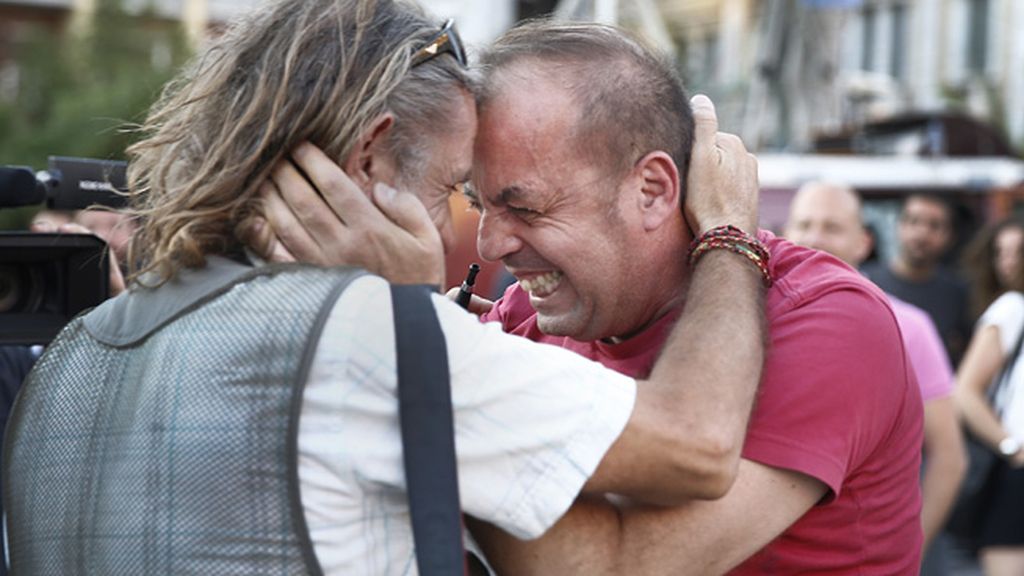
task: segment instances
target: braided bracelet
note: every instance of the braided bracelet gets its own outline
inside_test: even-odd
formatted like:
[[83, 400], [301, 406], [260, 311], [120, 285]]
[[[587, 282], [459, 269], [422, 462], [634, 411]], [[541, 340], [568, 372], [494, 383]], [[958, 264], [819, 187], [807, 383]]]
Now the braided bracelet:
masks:
[[723, 249], [744, 256], [760, 270], [766, 288], [771, 286], [772, 280], [769, 266], [770, 254], [765, 246], [756, 238], [732, 225], [715, 227], [694, 239], [689, 248], [689, 263], [691, 267], [695, 266], [702, 256], [712, 249]]

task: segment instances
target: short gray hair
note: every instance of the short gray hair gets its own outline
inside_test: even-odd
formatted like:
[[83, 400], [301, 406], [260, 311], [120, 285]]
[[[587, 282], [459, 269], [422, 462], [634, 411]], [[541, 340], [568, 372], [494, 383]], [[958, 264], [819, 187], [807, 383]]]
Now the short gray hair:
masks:
[[622, 173], [643, 155], [655, 150], [662, 150], [671, 156], [680, 170], [682, 192], [685, 197], [685, 181], [693, 142], [694, 120], [687, 96], [675, 67], [666, 57], [660, 56], [626, 31], [616, 27], [592, 23], [565, 23], [542, 19], [528, 21], [504, 34], [480, 57], [485, 82], [478, 102], [481, 110], [502, 90], [497, 80], [502, 71], [521, 63], [534, 63], [558, 72], [560, 81], [565, 82], [578, 106], [579, 115], [574, 135], [577, 145], [609, 165], [615, 173]]

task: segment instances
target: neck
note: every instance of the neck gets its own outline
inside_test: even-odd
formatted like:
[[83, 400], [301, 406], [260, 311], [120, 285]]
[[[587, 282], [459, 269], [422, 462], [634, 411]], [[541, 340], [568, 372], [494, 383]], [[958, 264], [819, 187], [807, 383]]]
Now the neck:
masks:
[[602, 339], [607, 342], [618, 343], [642, 333], [670, 313], [681, 307], [685, 302], [689, 279], [689, 269], [684, 260], [678, 257], [679, 251], [666, 251], [666, 258], [651, 258], [644, 266], [645, 270], [637, 272], [633, 277], [649, 279], [647, 284], [636, 288], [638, 294], [642, 294], [646, 299], [639, 303], [633, 308], [637, 311], [628, 317], [638, 320], [616, 336]]
[[673, 299], [663, 302], [659, 308], [655, 309], [653, 313], [648, 316], [646, 322], [619, 336], [602, 339], [602, 341], [613, 344], [621, 343], [629, 339], [642, 333], [651, 327], [668, 314], [681, 307], [685, 301], [685, 293], [680, 293]]

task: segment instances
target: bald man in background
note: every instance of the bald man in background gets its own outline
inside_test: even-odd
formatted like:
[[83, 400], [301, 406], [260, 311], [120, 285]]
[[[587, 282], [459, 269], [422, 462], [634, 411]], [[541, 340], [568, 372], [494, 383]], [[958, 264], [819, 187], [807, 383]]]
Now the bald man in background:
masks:
[[[918, 379], [924, 404], [924, 455], [922, 475], [922, 522], [925, 556], [922, 574], [945, 574], [947, 563], [940, 546], [930, 547], [944, 525], [966, 470], [966, 455], [952, 397], [953, 385], [952, 369], [936, 327], [926, 312], [888, 294], [903, 337], [906, 351]], [[867, 258], [873, 242], [862, 221], [861, 198], [851, 187], [834, 183], [810, 182], [801, 187], [793, 198], [784, 235], [795, 243], [827, 252], [855, 268]]]

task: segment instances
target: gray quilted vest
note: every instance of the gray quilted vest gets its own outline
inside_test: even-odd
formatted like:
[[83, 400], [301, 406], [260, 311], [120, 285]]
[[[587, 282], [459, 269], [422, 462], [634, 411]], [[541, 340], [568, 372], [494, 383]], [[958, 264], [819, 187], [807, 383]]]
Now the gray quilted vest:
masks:
[[206, 269], [188, 272], [159, 289], [122, 295], [69, 324], [47, 350], [23, 385], [6, 433], [3, 487], [13, 575], [246, 575], [319, 574], [299, 500], [297, 461], [298, 418], [305, 381], [320, 333], [334, 302], [358, 271], [326, 270], [294, 265], [253, 269], [222, 258], [212, 258]]

